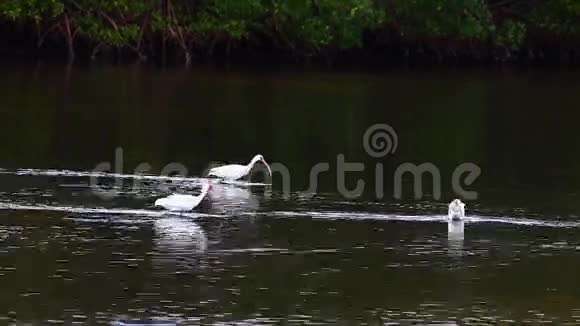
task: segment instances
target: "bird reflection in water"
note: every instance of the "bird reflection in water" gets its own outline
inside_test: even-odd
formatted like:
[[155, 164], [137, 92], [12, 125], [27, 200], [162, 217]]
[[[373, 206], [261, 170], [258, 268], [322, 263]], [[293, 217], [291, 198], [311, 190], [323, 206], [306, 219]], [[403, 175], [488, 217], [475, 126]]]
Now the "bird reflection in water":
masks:
[[448, 237], [447, 241], [448, 247], [448, 252], [449, 256], [456, 257], [460, 257], [464, 255], [465, 254], [464, 249], [464, 237], [463, 233], [448, 233]]
[[256, 212], [259, 208], [259, 200], [248, 187], [230, 184], [214, 184], [213, 190], [210, 194], [212, 210], [217, 213], [222, 214], [231, 214], [243, 212]]
[[155, 234], [154, 239], [154, 251], [153, 262], [155, 266], [164, 269], [173, 267], [181, 269], [182, 268], [189, 270], [193, 268], [203, 268], [203, 254], [207, 251], [208, 245], [208, 238], [201, 226], [186, 217], [170, 216], [155, 220], [153, 226]]
[[463, 256], [464, 252], [463, 248], [464, 238], [464, 230], [465, 208], [465, 204], [458, 199], [456, 199], [449, 204], [448, 213], [448, 247], [450, 256]]

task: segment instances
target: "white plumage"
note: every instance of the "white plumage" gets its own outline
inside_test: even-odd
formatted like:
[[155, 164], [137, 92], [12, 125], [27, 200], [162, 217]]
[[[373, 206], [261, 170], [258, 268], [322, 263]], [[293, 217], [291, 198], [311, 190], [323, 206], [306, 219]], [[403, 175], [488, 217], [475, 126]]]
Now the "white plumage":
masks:
[[449, 205], [448, 214], [448, 233], [461, 234], [464, 232], [465, 204], [458, 199], [454, 199]]
[[212, 188], [212, 184], [207, 183], [202, 186], [201, 192], [198, 196], [178, 194], [173, 194], [165, 198], [157, 199], [155, 202], [155, 206], [159, 206], [172, 211], [188, 211], [193, 209], [198, 206], [207, 194]]
[[215, 177], [227, 180], [236, 180], [244, 177], [248, 175], [253, 167], [257, 162], [262, 162], [267, 168], [271, 177], [272, 172], [270, 168], [263, 156], [258, 154], [252, 159], [248, 165], [240, 165], [236, 164], [220, 166], [212, 169], [208, 172], [208, 176]]

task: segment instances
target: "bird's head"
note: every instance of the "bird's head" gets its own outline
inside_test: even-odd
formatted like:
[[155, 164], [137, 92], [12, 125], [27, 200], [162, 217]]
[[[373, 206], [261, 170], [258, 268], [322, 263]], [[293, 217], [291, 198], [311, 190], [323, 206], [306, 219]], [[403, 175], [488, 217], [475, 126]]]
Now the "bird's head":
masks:
[[212, 190], [213, 190], [213, 186], [211, 182], [209, 181], [207, 182], [206, 183], [202, 185], [202, 189], [201, 191], [202, 193], [206, 193]]
[[259, 161], [265, 162], [265, 160], [263, 156], [264, 155], [258, 154], [256, 155], [255, 155], [252, 161], [258, 162]]
[[264, 155], [258, 154], [252, 160], [252, 162], [261, 162], [267, 167], [270, 177], [272, 174], [272, 172], [270, 167], [263, 156]]

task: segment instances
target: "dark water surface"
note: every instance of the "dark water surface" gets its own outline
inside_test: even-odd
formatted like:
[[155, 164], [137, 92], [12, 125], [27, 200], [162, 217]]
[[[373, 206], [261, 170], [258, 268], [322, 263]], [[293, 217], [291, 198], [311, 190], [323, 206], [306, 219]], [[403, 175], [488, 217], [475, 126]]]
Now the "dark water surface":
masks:
[[[120, 320], [169, 320], [183, 324], [224, 325], [403, 325], [438, 323], [455, 325], [580, 323], [580, 219], [580, 138], [579, 133], [580, 73], [568, 71], [395, 71], [371, 73], [267, 72], [157, 69], [140, 67], [73, 68], [36, 66], [3, 69], [0, 87], [0, 324], [110, 324]], [[259, 152], [275, 167], [289, 170], [289, 182], [277, 172], [268, 186], [258, 172], [251, 183], [216, 184], [209, 201], [193, 212], [172, 215], [152, 207], [155, 200], [170, 193], [196, 193], [211, 162], [246, 162]], [[447, 203], [456, 196], [451, 181], [454, 170], [462, 163], [476, 163], [482, 174], [464, 189], [477, 192], [477, 199], [466, 201], [469, 218], [464, 239], [448, 239], [446, 220]], [[412, 178], [404, 178], [402, 197], [395, 198], [395, 171], [403, 163], [434, 164], [441, 174], [440, 197], [427, 176], [419, 199], [414, 197]], [[362, 142], [366, 129], [379, 122], [392, 126], [398, 137], [396, 152], [377, 158], [367, 154]], [[353, 189], [359, 179], [365, 182], [364, 192], [353, 198], [344, 195], [339, 184], [339, 154], [348, 162], [361, 162], [366, 170], [346, 174], [346, 188]], [[187, 169], [187, 178], [163, 178], [158, 175], [169, 166]], [[330, 170], [321, 174], [314, 188], [309, 176], [313, 165], [327, 162]], [[112, 169], [96, 174], [95, 166], [110, 161]], [[382, 164], [383, 176], [377, 176], [376, 164]], [[115, 196], [103, 197], [103, 189]]]

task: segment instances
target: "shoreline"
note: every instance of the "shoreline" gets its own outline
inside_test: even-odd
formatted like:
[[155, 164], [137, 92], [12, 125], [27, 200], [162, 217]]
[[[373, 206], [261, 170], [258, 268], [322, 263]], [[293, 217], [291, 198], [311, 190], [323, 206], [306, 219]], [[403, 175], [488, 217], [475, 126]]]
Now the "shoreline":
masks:
[[537, 50], [541, 55], [535, 59], [525, 55], [513, 57], [509, 60], [498, 60], [487, 57], [453, 56], [445, 57], [440, 57], [425, 55], [419, 55], [411, 57], [400, 56], [378, 52], [339, 53], [331, 57], [297, 58], [290, 58], [282, 54], [278, 54], [269, 56], [259, 52], [246, 52], [226, 58], [221, 56], [193, 59], [189, 63], [185, 63], [175, 56], [164, 60], [160, 58], [140, 59], [130, 55], [122, 54], [118, 56], [102, 57], [92, 59], [85, 57], [77, 57], [73, 60], [69, 60], [64, 53], [54, 49], [46, 51], [42, 49], [36, 50], [30, 50], [14, 48], [8, 49], [0, 47], [0, 60], [2, 65], [13, 64], [31, 64], [42, 63], [64, 65], [72, 64], [76, 66], [105, 65], [117, 65], [122, 66], [139, 65], [163, 68], [182, 67], [200, 67], [213, 68], [246, 67], [269, 70], [287, 67], [304, 70], [370, 70], [450, 68], [468, 69], [472, 68], [515, 69], [558, 68], [571, 68], [580, 67], [580, 53], [571, 55], [566, 52], [559, 53], [556, 49], [550, 49], [548, 56], [541, 50]]

